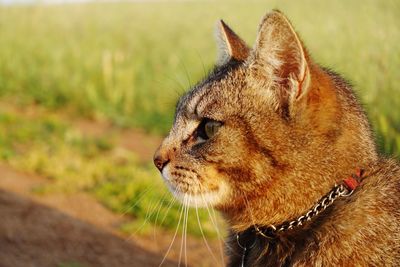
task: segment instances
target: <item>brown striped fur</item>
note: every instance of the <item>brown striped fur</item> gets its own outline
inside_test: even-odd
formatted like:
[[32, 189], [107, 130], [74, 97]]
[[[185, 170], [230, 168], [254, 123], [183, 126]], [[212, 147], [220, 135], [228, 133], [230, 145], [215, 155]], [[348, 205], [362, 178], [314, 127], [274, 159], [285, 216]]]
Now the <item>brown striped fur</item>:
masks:
[[[220, 44], [222, 51], [217, 67], [208, 77], [189, 91], [178, 103], [173, 127], [155, 155], [155, 160], [165, 163], [162, 172], [167, 184], [178, 198], [189, 198], [192, 205], [212, 205], [220, 211], [228, 223], [231, 235], [227, 238], [228, 244], [229, 266], [239, 266], [242, 250], [237, 246], [234, 235], [255, 224], [262, 225], [278, 224], [303, 214], [335, 185], [359, 168], [365, 169], [366, 177], [354, 194], [347, 198], [340, 199], [320, 215], [302, 228], [282, 234], [272, 242], [265, 239], [257, 239], [256, 247], [250, 250], [246, 266], [400, 266], [400, 214], [399, 210], [400, 168], [396, 161], [380, 157], [377, 152], [368, 120], [349, 84], [338, 75], [314, 63], [290, 23], [282, 13], [274, 11], [265, 16], [260, 25], [255, 47], [251, 50], [224, 22], [220, 26]], [[203, 118], [208, 118], [224, 123], [216, 135], [203, 143], [198, 144], [196, 132]]]

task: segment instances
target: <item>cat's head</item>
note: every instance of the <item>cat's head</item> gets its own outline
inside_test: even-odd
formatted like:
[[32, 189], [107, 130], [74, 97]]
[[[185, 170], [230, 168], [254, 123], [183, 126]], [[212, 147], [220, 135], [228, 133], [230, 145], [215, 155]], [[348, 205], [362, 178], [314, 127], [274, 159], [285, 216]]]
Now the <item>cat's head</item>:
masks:
[[[360, 112], [355, 99], [347, 100], [348, 108], [338, 104], [340, 97], [336, 91], [341, 80], [337, 80], [312, 62], [292, 26], [282, 13], [275, 11], [265, 16], [260, 25], [255, 45], [252, 50], [224, 22], [219, 23], [220, 55], [217, 66], [211, 74], [180, 99], [176, 109], [174, 125], [155, 155], [154, 160], [168, 186], [177, 198], [195, 206], [211, 205], [225, 210], [236, 205], [240, 206], [243, 201], [270, 194], [270, 198], [276, 198], [276, 194], [284, 195], [284, 186], [294, 188], [306, 177], [296, 179], [292, 174], [300, 176], [311, 170], [316, 170], [321, 162], [330, 163], [330, 161], [322, 156], [323, 152], [332, 153], [332, 157], [338, 156], [332, 150], [332, 144], [346, 145], [340, 137], [347, 132], [338, 121], [346, 110], [351, 114]], [[359, 143], [357, 133], [348, 128], [350, 134], [355, 134], [355, 143]], [[362, 120], [359, 127], [364, 129], [369, 126]]]

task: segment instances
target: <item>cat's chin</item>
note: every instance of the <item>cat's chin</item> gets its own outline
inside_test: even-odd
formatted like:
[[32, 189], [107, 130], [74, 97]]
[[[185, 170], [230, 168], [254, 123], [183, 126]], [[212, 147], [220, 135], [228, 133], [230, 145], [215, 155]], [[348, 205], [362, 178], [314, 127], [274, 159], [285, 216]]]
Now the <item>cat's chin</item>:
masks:
[[188, 206], [195, 207], [213, 207], [221, 203], [221, 198], [219, 192], [209, 192], [203, 193], [199, 195], [192, 194], [181, 192], [177, 190], [170, 187], [170, 191], [173, 193], [174, 197], [180, 201], [184, 204]]
[[177, 199], [187, 206], [196, 207], [213, 207], [222, 204], [226, 200], [228, 191], [228, 187], [224, 183], [220, 183], [217, 190], [208, 191], [200, 192], [189, 192], [185, 191], [172, 183], [170, 175], [169, 176], [168, 166], [166, 166], [162, 172], [162, 176], [169, 189], [176, 199]]

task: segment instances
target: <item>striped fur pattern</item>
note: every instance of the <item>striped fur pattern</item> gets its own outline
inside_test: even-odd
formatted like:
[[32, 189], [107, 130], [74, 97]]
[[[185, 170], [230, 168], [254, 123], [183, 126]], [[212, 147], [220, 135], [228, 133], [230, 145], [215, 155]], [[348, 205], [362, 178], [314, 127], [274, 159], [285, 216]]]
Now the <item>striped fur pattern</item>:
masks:
[[[219, 28], [221, 56], [215, 69], [180, 99], [176, 109], [175, 121], [171, 130], [156, 153], [155, 159], [163, 163], [160, 169], [167, 185], [178, 199], [188, 199], [191, 205], [202, 206], [211, 205], [220, 211], [229, 226], [230, 234], [227, 238], [228, 266], [239, 266], [242, 253], [236, 242], [235, 235], [255, 224], [263, 226], [276, 225], [303, 214], [335, 185], [359, 168], [364, 168], [367, 177], [353, 195], [335, 202], [330, 208], [302, 228], [282, 234], [273, 242], [257, 238], [256, 246], [250, 251], [246, 261], [246, 266], [400, 266], [400, 168], [398, 162], [392, 159], [385, 159], [378, 155], [368, 120], [349, 84], [337, 74], [314, 63], [288, 19], [277, 10], [265, 15], [260, 25], [255, 46], [251, 49], [223, 22]], [[222, 123], [214, 136], [205, 141], [198, 138], [205, 119]]]

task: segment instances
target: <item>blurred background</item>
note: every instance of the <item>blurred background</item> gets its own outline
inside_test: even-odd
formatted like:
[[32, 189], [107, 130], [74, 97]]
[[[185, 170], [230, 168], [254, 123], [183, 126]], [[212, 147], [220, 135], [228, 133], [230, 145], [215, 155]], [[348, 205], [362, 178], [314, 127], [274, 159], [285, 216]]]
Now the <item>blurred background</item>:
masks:
[[[177, 99], [211, 69], [217, 53], [214, 38], [214, 29], [217, 21], [222, 18], [250, 44], [254, 43], [258, 22], [267, 11], [277, 7], [288, 16], [316, 61], [340, 73], [352, 83], [369, 115], [381, 152], [400, 157], [400, 99], [399, 95], [400, 41], [400, 4], [399, 0], [287, 1], [220, 1], [204, 0], [156, 1], [152, 0], [124, 1], [68, 1], [0, 0], [0, 217], [0, 266], [56, 266], [60, 267], [109, 266], [176, 266], [222, 266], [221, 239], [224, 235], [223, 224], [213, 210], [186, 211], [171, 198], [152, 162], [152, 155], [171, 125]], [[185, 222], [181, 213], [189, 214]]]

